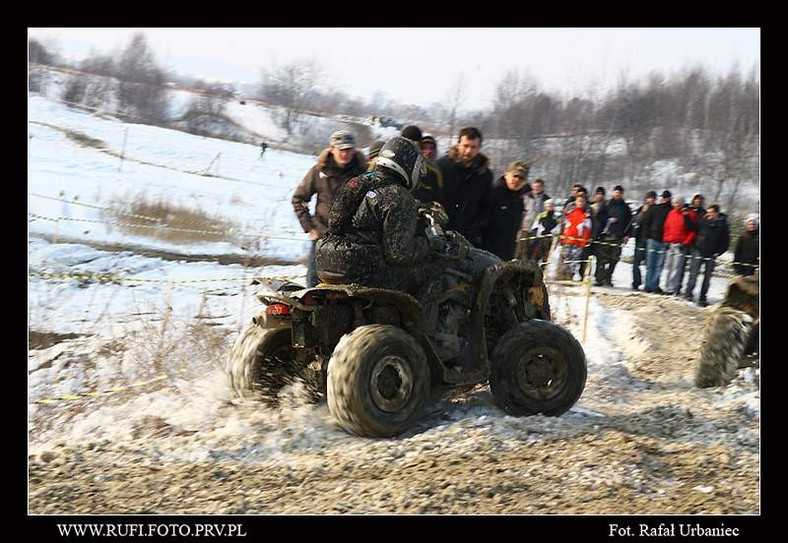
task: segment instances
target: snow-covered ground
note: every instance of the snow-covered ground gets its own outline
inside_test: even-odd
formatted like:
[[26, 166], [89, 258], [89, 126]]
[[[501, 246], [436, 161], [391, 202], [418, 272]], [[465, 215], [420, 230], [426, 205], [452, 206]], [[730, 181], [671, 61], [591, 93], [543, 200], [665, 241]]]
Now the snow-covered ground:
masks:
[[[30, 332], [81, 335], [29, 353], [30, 421], [37, 421], [30, 438], [31, 450], [45, 450], [52, 441], [108, 440], [119, 443], [133, 438], [143, 421], [156, 416], [196, 437], [159, 442], [156, 455], [176, 460], [196, 460], [223, 457], [259, 461], [299, 451], [330, 447], [391, 449], [389, 441], [376, 445], [347, 435], [332, 424], [326, 407], [301, 406], [285, 414], [230, 410], [220, 367], [223, 360], [201, 358], [193, 332], [195, 323], [206, 323], [227, 346], [259, 307], [248, 284], [252, 275], [277, 276], [303, 281], [306, 269], [300, 263], [309, 245], [294, 216], [289, 200], [293, 190], [316, 157], [270, 149], [261, 160], [257, 147], [99, 117], [32, 95], [29, 101], [29, 250], [28, 319]], [[642, 299], [659, 310], [661, 298], [630, 291], [631, 265], [622, 262], [616, 269], [613, 288], [593, 289], [589, 303], [578, 286], [550, 289], [554, 317], [584, 341], [590, 375], [619, 377], [648, 346], [639, 337], [626, 310], [606, 308], [593, 294], [597, 293]], [[224, 242], [174, 243], [120, 229], [107, 210], [116, 204], [141, 199], [164, 201], [205, 212], [234, 226]], [[395, 445], [405, 455], [414, 442], [420, 447], [433, 439], [460, 439], [469, 426], [484, 428], [515, 448], [534, 423], [546, 428], [570, 425], [596, 417], [592, 398], [584, 398], [562, 419], [507, 417], [489, 402], [451, 412], [439, 426], [426, 426]], [[118, 388], [123, 401], [106, 401], [83, 413], [57, 415], [59, 406], [78, 405], [65, 397]], [[187, 261], [188, 255], [223, 255], [275, 257], [294, 264], [253, 268], [239, 263], [222, 265], [214, 259]], [[732, 387], [718, 401], [742, 402], [757, 416], [759, 395], [750, 387]], [[66, 135], [71, 130], [101, 141], [112, 153], [80, 145]], [[715, 276], [708, 298], [713, 305], [722, 298], [728, 280]], [[144, 254], [145, 249], [166, 252], [168, 257]], [[42, 399], [59, 399], [53, 405], [35, 403]], [[119, 340], [125, 344], [115, 352], [109, 347]], [[172, 386], [156, 387], [159, 378]]]

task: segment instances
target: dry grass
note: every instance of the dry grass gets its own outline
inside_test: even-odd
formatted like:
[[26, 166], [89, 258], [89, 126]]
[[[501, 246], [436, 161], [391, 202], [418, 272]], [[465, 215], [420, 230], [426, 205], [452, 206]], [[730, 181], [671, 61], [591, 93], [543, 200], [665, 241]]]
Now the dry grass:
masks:
[[52, 346], [67, 340], [81, 337], [80, 334], [67, 333], [63, 334], [48, 332], [41, 332], [30, 330], [29, 333], [29, 349], [46, 349]]
[[145, 195], [140, 194], [130, 199], [112, 202], [110, 206], [112, 216], [120, 223], [119, 228], [126, 233], [145, 236], [172, 243], [183, 243], [233, 241], [229, 230], [236, 227], [235, 223], [219, 218], [209, 216], [204, 210], [189, 208], [168, 202], [161, 198], [149, 201]]
[[65, 130], [64, 132], [68, 138], [80, 145], [86, 147], [90, 147], [102, 150], [106, 150], [108, 146], [105, 142], [99, 139], [93, 138], [83, 133], [71, 130]]

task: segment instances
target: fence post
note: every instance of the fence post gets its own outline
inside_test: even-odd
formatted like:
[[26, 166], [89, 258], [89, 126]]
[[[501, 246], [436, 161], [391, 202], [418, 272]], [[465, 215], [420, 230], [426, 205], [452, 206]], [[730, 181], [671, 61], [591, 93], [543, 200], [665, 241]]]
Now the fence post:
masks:
[[127, 140], [128, 128], [127, 126], [124, 131], [124, 135], [123, 140], [120, 156], [120, 162], [118, 172], [122, 171], [122, 166], [125, 154], [125, 149]]
[[589, 255], [586, 267], [584, 282], [585, 280], [586, 300], [583, 327], [583, 343], [585, 343], [587, 334], [587, 327], [591, 293], [591, 272], [592, 264], [595, 259], [596, 258]]

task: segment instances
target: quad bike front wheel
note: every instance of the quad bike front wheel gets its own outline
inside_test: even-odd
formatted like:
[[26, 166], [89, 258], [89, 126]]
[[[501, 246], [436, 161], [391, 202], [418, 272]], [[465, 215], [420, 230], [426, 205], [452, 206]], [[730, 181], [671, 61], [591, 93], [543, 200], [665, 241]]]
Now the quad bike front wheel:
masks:
[[328, 364], [327, 401], [331, 413], [342, 428], [351, 433], [368, 437], [392, 437], [408, 429], [420, 416], [430, 388], [430, 370], [424, 352], [411, 335], [398, 327], [387, 325], [366, 325], [357, 328], [340, 339]]
[[531, 320], [519, 324], [504, 334], [498, 342], [491, 356], [490, 387], [496, 404], [509, 414], [517, 416], [528, 416], [540, 413], [550, 416], [558, 416], [570, 409], [578, 400], [584, 389], [587, 373], [586, 360], [582, 347], [569, 331], [557, 324], [540, 320]]
[[310, 395], [310, 399], [315, 399], [317, 392], [296, 362], [296, 350], [292, 345], [290, 328], [264, 329], [252, 324], [247, 327], [238, 337], [231, 351], [225, 370], [230, 387], [237, 397], [244, 399], [257, 400], [274, 407], [279, 404], [278, 394], [285, 386], [292, 385], [300, 381], [304, 383]]

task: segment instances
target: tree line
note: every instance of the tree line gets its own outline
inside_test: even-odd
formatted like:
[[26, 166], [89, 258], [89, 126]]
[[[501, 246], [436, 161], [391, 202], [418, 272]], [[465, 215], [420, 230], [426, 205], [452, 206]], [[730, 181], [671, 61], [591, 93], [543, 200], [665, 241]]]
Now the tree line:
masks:
[[[443, 103], [422, 105], [400, 104], [380, 92], [367, 101], [328, 86], [321, 68], [314, 60], [301, 59], [261, 69], [259, 82], [249, 96], [273, 105], [274, 120], [289, 134], [310, 129], [302, 121], [304, 111], [364, 117], [387, 114], [449, 138], [464, 125], [475, 125], [485, 134], [485, 148], [498, 165], [525, 158], [554, 180], [553, 186], [567, 188], [577, 181], [589, 186], [623, 182], [633, 189], [649, 189], [660, 161], [673, 160], [681, 172], [691, 172], [695, 179], [715, 187], [711, 199], [732, 207], [743, 184], [758, 180], [760, 88], [755, 67], [745, 74], [736, 66], [723, 75], [712, 75], [702, 66], [692, 66], [671, 74], [656, 72], [635, 81], [622, 74], [614, 88], [599, 96], [598, 89], [588, 89], [584, 96], [564, 96], [542, 89], [537, 77], [511, 70], [496, 83], [490, 107], [477, 111], [462, 110], [468, 84], [461, 74], [451, 87]], [[186, 130], [207, 136], [221, 119], [225, 103], [239, 93], [234, 87], [170, 73], [159, 67], [143, 33], [137, 33], [123, 50], [116, 54], [93, 54], [74, 66], [85, 76], [69, 78], [64, 96], [66, 100], [96, 107], [114, 98], [119, 113], [166, 125], [167, 83], [200, 91], [180, 121]], [[30, 63], [48, 65], [64, 64], [58, 55], [36, 40], [30, 39]], [[31, 91], [38, 83], [35, 71], [30, 72]]]

